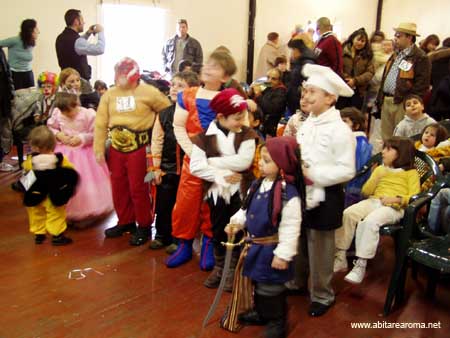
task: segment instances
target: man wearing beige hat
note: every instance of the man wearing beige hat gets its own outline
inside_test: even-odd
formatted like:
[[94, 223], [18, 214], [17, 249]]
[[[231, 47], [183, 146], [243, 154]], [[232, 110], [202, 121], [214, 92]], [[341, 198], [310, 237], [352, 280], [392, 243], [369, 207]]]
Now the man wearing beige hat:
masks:
[[383, 141], [393, 135], [394, 128], [403, 118], [405, 114], [403, 103], [404, 98], [409, 94], [415, 94], [423, 97], [428, 89], [430, 84], [431, 64], [425, 53], [415, 45], [417, 33], [416, 32], [416, 24], [412, 23], [400, 23], [398, 27], [394, 28], [395, 32], [394, 42], [395, 44], [395, 51], [386, 64], [382, 79], [380, 88], [377, 99], [378, 107], [381, 107], [381, 129]]

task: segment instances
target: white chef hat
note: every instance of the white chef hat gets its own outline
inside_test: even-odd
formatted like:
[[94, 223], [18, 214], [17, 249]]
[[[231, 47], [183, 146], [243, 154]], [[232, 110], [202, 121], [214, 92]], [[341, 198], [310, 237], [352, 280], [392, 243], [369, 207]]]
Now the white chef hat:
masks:
[[322, 89], [331, 94], [336, 95], [336, 97], [343, 96], [347, 97], [351, 97], [355, 92], [345, 83], [343, 79], [332, 70], [328, 67], [317, 65], [310, 64], [306, 64], [303, 68], [302, 72], [305, 77], [307, 77], [307, 81], [303, 85], [311, 85]]

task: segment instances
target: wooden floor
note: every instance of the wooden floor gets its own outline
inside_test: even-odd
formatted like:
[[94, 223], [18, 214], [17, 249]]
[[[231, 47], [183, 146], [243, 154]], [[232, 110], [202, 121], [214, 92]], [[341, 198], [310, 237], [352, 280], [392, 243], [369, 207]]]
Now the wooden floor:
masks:
[[[177, 269], [167, 269], [164, 264], [166, 254], [162, 251], [150, 251], [147, 246], [133, 247], [128, 246], [128, 235], [122, 238], [105, 240], [103, 234], [104, 228], [116, 224], [114, 215], [94, 226], [83, 230], [69, 230], [69, 235], [75, 240], [72, 245], [65, 247], [52, 247], [48, 240], [42, 245], [35, 245], [29, 232], [26, 213], [21, 204], [21, 196], [10, 189], [9, 185], [17, 177], [13, 174], [0, 173], [0, 255], [2, 263], [0, 273], [0, 338], [31, 337], [49, 338], [54, 337], [129, 337], [172, 338], [263, 337], [263, 327], [246, 327], [238, 335], [227, 332], [219, 328], [218, 321], [228, 301], [229, 294], [224, 295], [218, 309], [206, 328], [202, 329], [201, 324], [215, 294], [214, 290], [207, 289], [201, 284], [208, 274], [198, 269], [198, 255], [189, 263]], [[322, 318], [310, 318], [307, 314], [308, 299], [303, 296], [289, 297], [289, 337], [325, 338], [340, 337], [350, 338], [385, 337], [450, 337], [450, 285], [438, 285], [436, 300], [428, 300], [424, 293], [425, 283], [423, 275], [416, 282], [408, 275], [406, 304], [387, 318], [381, 316], [385, 293], [393, 263], [392, 244], [390, 238], [382, 238], [381, 249], [374, 260], [369, 263], [367, 278], [361, 286], [352, 286], [343, 281], [343, 274], [337, 275], [334, 281], [337, 297], [336, 305]], [[404, 323], [440, 323], [441, 329], [351, 329], [351, 323], [375, 322]]]

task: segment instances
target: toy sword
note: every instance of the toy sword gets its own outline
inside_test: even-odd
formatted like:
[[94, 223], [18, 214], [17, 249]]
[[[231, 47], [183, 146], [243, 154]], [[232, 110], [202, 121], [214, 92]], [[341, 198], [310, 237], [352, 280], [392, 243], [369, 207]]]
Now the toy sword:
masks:
[[232, 231], [232, 235], [228, 234], [228, 238], [227, 242], [221, 242], [221, 245], [225, 246], [226, 250], [225, 261], [221, 279], [219, 286], [212, 304], [203, 322], [203, 326], [204, 328], [215, 311], [222, 295], [225, 284], [226, 279], [230, 265], [232, 253], [234, 247], [239, 246], [244, 242], [244, 239], [238, 243], [234, 243], [235, 237], [235, 232], [236, 226], [230, 224]]

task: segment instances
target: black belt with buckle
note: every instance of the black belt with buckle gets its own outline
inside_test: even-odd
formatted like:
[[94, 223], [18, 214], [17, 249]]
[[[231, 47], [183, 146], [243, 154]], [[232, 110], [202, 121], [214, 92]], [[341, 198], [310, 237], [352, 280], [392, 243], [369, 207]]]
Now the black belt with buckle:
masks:
[[386, 97], [394, 97], [394, 95], [387, 93], [383, 92], [383, 96]]

